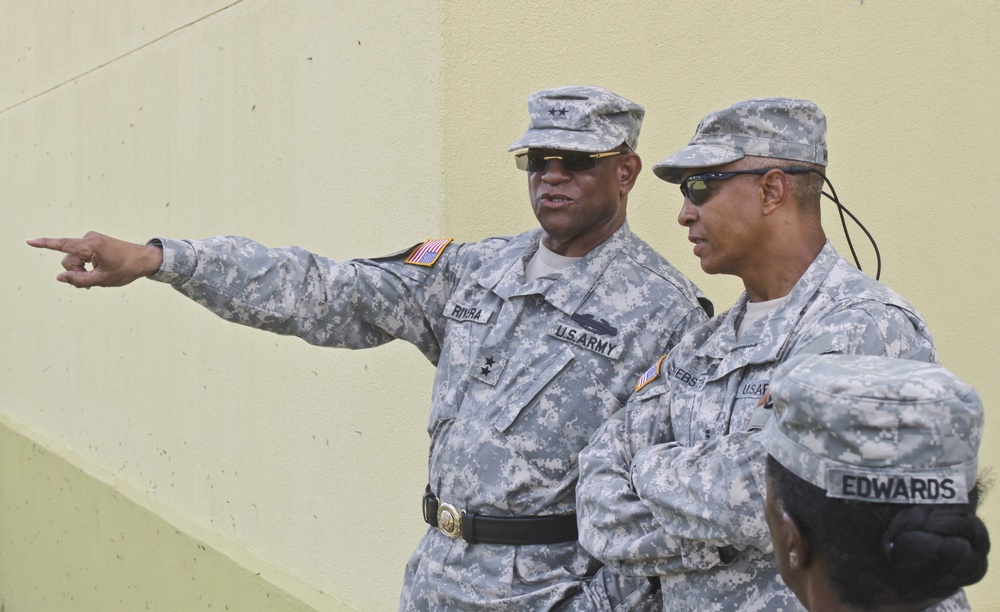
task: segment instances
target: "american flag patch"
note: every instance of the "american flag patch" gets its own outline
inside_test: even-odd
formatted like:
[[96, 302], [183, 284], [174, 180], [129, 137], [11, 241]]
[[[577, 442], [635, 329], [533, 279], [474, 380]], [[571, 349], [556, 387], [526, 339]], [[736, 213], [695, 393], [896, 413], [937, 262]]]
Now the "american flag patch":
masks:
[[661, 365], [667, 355], [662, 355], [659, 360], [646, 371], [642, 375], [638, 380], [635, 387], [635, 392], [638, 392], [654, 380], [659, 377]]
[[414, 249], [406, 259], [404, 263], [429, 267], [433, 266], [446, 247], [453, 239], [433, 239], [425, 242]]

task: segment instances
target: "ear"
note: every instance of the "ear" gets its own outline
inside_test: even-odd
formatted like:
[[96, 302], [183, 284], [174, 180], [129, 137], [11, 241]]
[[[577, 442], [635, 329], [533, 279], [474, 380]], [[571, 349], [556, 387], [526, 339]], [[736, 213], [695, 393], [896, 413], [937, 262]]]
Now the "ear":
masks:
[[785, 538], [786, 548], [786, 552], [789, 568], [795, 571], [802, 571], [808, 566], [810, 559], [810, 546], [808, 541], [804, 536], [795, 519], [786, 512], [782, 511], [781, 515], [782, 527], [782, 537]]
[[788, 177], [784, 173], [779, 170], [772, 170], [763, 176], [759, 184], [762, 209], [764, 215], [772, 214], [776, 210], [786, 201], [789, 192]]
[[619, 184], [620, 195], [624, 197], [631, 191], [642, 168], [642, 163], [640, 157], [632, 151], [621, 156], [621, 160], [617, 165], [617, 177]]

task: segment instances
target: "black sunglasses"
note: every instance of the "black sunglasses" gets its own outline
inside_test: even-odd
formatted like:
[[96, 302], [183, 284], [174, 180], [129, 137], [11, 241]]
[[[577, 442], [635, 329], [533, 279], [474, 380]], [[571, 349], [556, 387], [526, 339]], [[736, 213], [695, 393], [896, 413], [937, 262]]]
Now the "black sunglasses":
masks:
[[514, 155], [517, 169], [529, 172], [540, 172], [545, 171], [550, 160], [559, 160], [565, 172], [580, 172], [595, 169], [598, 159], [622, 154], [624, 151], [616, 150], [599, 153], [590, 153], [566, 151], [556, 154], [534, 151], [527, 151]]
[[683, 195], [695, 205], [701, 205], [710, 197], [711, 193], [707, 182], [713, 180], [726, 180], [733, 177], [746, 174], [763, 175], [776, 169], [788, 174], [801, 174], [813, 172], [821, 175], [823, 174], [810, 168], [798, 167], [788, 168], [767, 168], [721, 172], [712, 172], [694, 175], [687, 178], [680, 184], [680, 189]]

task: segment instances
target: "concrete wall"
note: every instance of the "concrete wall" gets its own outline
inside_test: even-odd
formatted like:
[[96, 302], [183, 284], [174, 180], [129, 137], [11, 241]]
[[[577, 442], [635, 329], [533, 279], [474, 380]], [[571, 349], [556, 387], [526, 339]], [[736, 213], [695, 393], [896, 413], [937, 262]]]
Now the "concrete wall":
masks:
[[[0, 327], [0, 457], [0, 592], [8, 610], [115, 609], [116, 601], [149, 602], [152, 609], [198, 609], [227, 600], [238, 609], [391, 609], [396, 599], [406, 558], [420, 536], [419, 499], [425, 481], [427, 398], [433, 370], [411, 346], [390, 346], [363, 352], [326, 350], [223, 323], [165, 286], [143, 281], [126, 288], [82, 292], [54, 282], [59, 256], [24, 247], [23, 239], [39, 235], [76, 236], [92, 229], [140, 242], [157, 235], [197, 238], [219, 233], [247, 234], [269, 245], [298, 244], [336, 258], [389, 253], [429, 237], [450, 236], [463, 241], [533, 226], [524, 181], [505, 150], [526, 126], [525, 98], [534, 89], [570, 83], [603, 84], [648, 108], [639, 150], [647, 165], [630, 200], [631, 225], [701, 285], [721, 309], [740, 293], [738, 280], [703, 275], [676, 220], [681, 195], [649, 172], [651, 165], [686, 143], [702, 114], [743, 98], [773, 94], [813, 98], [829, 115], [830, 178], [844, 202], [875, 234], [884, 259], [883, 279], [912, 301], [930, 321], [945, 364], [980, 389], [989, 408], [983, 466], [1000, 464], [993, 417], [1000, 393], [991, 358], [1000, 338], [990, 307], [997, 302], [1000, 211], [990, 203], [1000, 106], [1000, 5], [990, 1], [896, 2], [693, 1], [488, 2], [180, 1], [0, 2], [0, 183], [6, 220], [0, 227], [6, 312]], [[117, 561], [122, 540], [143, 542], [144, 570], [160, 580], [128, 580]], [[1000, 587], [991, 576], [969, 591], [976, 609], [1000, 608]], [[1000, 530], [1000, 498], [992, 494], [982, 510], [994, 532]], [[875, 260], [860, 231], [851, 232], [866, 271]], [[848, 253], [833, 214], [825, 219], [833, 243]], [[147, 535], [174, 528], [181, 544]], [[205, 546], [197, 564], [182, 563], [193, 547]], [[23, 537], [27, 531], [48, 539], [42, 547]], [[267, 594], [290, 604], [269, 608]], [[190, 598], [170, 600], [170, 587]]]

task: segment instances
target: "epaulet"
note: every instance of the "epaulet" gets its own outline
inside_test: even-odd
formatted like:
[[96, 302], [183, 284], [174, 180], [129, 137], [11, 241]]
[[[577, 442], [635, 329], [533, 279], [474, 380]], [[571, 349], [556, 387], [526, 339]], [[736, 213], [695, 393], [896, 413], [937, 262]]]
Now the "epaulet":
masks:
[[646, 370], [638, 380], [635, 387], [635, 392], [638, 392], [653, 381], [659, 377], [661, 366], [667, 355], [663, 354], [649, 369]]
[[434, 239], [428, 240], [414, 248], [406, 259], [404, 263], [429, 267], [433, 266], [448, 245], [453, 239], [450, 238], [446, 239]]

